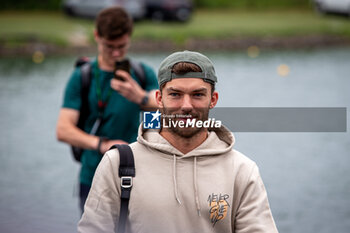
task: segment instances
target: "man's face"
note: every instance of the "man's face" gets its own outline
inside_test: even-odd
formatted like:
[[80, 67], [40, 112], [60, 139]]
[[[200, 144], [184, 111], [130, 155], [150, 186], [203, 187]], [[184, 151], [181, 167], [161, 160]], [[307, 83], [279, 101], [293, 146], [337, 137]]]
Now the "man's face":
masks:
[[[166, 83], [161, 92], [159, 91], [156, 92], [156, 99], [159, 106], [162, 110], [162, 114], [168, 116], [175, 116], [175, 118], [164, 118], [167, 123], [168, 120], [175, 121], [185, 121], [193, 119], [204, 121], [208, 119], [209, 109], [213, 108], [216, 104], [218, 99], [218, 93], [216, 92], [211, 93], [211, 85], [198, 78], [178, 78]], [[203, 128], [188, 127], [169, 127], [170, 132], [185, 138], [189, 138], [206, 129]]]
[[100, 37], [95, 31], [95, 40], [98, 46], [98, 51], [100, 56], [101, 55], [102, 57], [104, 62], [105, 62], [110, 66], [114, 66], [115, 61], [120, 61], [126, 56], [130, 43], [130, 35], [126, 34], [121, 37], [114, 40], [108, 40], [102, 37]]

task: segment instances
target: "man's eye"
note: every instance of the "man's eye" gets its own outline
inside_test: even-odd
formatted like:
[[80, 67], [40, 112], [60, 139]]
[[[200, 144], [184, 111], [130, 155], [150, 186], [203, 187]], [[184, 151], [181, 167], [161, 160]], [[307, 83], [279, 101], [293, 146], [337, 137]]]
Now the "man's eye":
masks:
[[169, 93], [170, 96], [175, 97], [179, 96], [179, 93]]
[[203, 97], [205, 95], [202, 93], [196, 93], [192, 95], [195, 97]]

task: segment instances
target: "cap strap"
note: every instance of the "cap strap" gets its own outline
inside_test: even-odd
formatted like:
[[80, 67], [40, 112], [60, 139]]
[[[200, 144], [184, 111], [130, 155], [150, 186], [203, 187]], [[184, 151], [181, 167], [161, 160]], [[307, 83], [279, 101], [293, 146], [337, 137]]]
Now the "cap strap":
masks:
[[204, 72], [189, 72], [181, 74], [171, 73], [171, 79], [178, 78], [198, 78], [205, 79], [207, 78]]

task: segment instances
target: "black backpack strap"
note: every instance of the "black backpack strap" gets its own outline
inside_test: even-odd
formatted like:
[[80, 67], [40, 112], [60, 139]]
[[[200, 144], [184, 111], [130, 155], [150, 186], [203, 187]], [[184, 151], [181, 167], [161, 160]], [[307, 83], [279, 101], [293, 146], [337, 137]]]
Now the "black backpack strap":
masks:
[[146, 81], [145, 72], [143, 67], [141, 63], [139, 62], [135, 62], [137, 61], [130, 60], [130, 62], [131, 66], [134, 71], [136, 76], [137, 76], [140, 81], [142, 89], [145, 89], [146, 87]]
[[81, 56], [83, 57], [79, 57], [75, 62], [75, 67], [80, 67], [86, 63], [87, 63], [91, 60], [90, 58], [86, 56]]
[[[81, 75], [81, 106], [79, 112], [80, 112], [78, 121], [77, 126], [79, 128], [83, 130], [84, 126], [84, 125], [89, 114], [89, 108], [88, 97], [90, 86], [92, 74], [91, 73], [91, 65], [89, 62], [79, 59], [76, 63], [76, 67], [80, 67]], [[83, 150], [82, 148], [71, 146], [72, 152], [74, 158], [76, 162], [81, 162], [81, 157]]]
[[128, 207], [130, 196], [131, 191], [133, 183], [132, 180], [135, 175], [135, 168], [133, 152], [129, 146], [124, 144], [117, 144], [113, 146], [112, 145], [111, 149], [117, 148], [119, 151], [120, 160], [119, 171], [119, 176], [121, 180], [120, 182], [121, 186], [121, 200], [119, 220], [118, 229], [118, 233], [125, 233], [125, 228], [128, 212]]
[[88, 96], [90, 87], [91, 79], [91, 65], [88, 61], [87, 63], [83, 64], [80, 69], [81, 69], [81, 103], [80, 114], [78, 122], [78, 127], [82, 129], [83, 125], [85, 122], [89, 112]]

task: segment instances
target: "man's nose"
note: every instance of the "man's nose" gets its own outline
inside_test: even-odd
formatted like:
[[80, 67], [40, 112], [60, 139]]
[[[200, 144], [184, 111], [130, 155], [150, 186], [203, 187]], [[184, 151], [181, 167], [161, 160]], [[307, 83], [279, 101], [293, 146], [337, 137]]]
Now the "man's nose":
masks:
[[120, 49], [117, 49], [117, 48], [112, 51], [112, 56], [117, 57], [118, 57], [122, 54], [121, 53]]
[[181, 105], [182, 110], [192, 110], [193, 108], [192, 101], [189, 95], [184, 95], [183, 99], [182, 106]]

